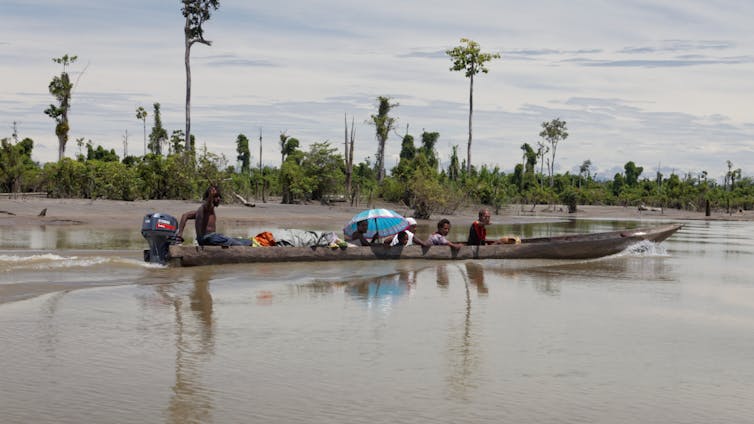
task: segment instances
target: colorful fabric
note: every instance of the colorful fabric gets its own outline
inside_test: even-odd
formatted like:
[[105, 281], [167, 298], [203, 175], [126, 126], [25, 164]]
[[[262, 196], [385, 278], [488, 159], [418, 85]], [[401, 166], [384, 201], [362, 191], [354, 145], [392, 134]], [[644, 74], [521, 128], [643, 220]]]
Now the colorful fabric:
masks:
[[253, 239], [256, 244], [262, 247], [266, 247], [275, 246], [276, 241], [272, 233], [268, 232], [263, 232], [256, 235]]

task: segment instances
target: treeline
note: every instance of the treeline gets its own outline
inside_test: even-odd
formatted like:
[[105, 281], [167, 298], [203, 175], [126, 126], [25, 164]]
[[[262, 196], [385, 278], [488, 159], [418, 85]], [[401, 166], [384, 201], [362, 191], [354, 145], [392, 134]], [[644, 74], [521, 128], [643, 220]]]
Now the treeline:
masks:
[[574, 211], [578, 204], [647, 206], [702, 211], [708, 206], [717, 210], [753, 209], [754, 203], [754, 182], [728, 161], [728, 171], [722, 183], [708, 178], [706, 173], [680, 175], [673, 173], [667, 176], [658, 173], [649, 178], [644, 177], [643, 168], [630, 161], [610, 180], [596, 180], [591, 172], [591, 161], [584, 161], [578, 174], [542, 173], [541, 155], [526, 143], [521, 146], [525, 160], [515, 165], [513, 173], [506, 173], [496, 166], [467, 167], [466, 161], [459, 161], [456, 145], [443, 168], [435, 148], [440, 133], [423, 131], [417, 143], [410, 134], [403, 135], [399, 163], [379, 181], [378, 168], [367, 159], [355, 164], [328, 142], [313, 143], [307, 150], [302, 150], [298, 140], [285, 134], [280, 135], [281, 166], [251, 166], [248, 138], [241, 133], [236, 141], [238, 157], [232, 166], [224, 156], [181, 144], [178, 138], [166, 154], [150, 152], [143, 156], [119, 157], [114, 150], [107, 150], [90, 142], [83, 145], [75, 159], [67, 158], [41, 165], [32, 161], [33, 139], [12, 137], [0, 140], [0, 192], [45, 192], [51, 197], [126, 200], [149, 199], [198, 199], [209, 183], [219, 184], [225, 192], [264, 201], [274, 197], [288, 203], [324, 201], [338, 197], [354, 204], [367, 204], [376, 199], [402, 203], [415, 210], [417, 216], [427, 218], [436, 213], [451, 213], [462, 204], [484, 204], [498, 209], [508, 204], [565, 204]]
[[[143, 125], [144, 156], [127, 155], [127, 133], [124, 139], [124, 157], [82, 138], [76, 140], [79, 150], [74, 159], [64, 157], [70, 126], [68, 116], [73, 86], [67, 70], [77, 60], [77, 56], [68, 54], [52, 60], [63, 67], [60, 75], [54, 76], [48, 88], [56, 102], [43, 112], [55, 121], [59, 161], [42, 165], [32, 161], [33, 139], [19, 139], [15, 125], [12, 137], [3, 139], [0, 148], [0, 192], [46, 192], [50, 197], [97, 198], [120, 200], [153, 199], [198, 199], [209, 183], [220, 185], [224, 191], [264, 201], [271, 197], [281, 198], [284, 203], [319, 201], [340, 198], [355, 204], [381, 199], [402, 203], [414, 210], [417, 217], [427, 218], [436, 213], [451, 213], [462, 204], [484, 204], [499, 209], [507, 204], [564, 204], [573, 212], [579, 204], [663, 207], [701, 211], [707, 209], [751, 209], [754, 202], [754, 184], [729, 162], [723, 183], [707, 178], [707, 171], [697, 174], [643, 176], [643, 168], [630, 161], [611, 179], [596, 179], [592, 173], [591, 160], [584, 160], [577, 174], [555, 174], [557, 147], [569, 137], [566, 122], [557, 118], [543, 124], [537, 145], [521, 144], [523, 162], [514, 165], [512, 173], [504, 173], [499, 166], [475, 166], [471, 163], [473, 76], [487, 71], [485, 64], [500, 57], [495, 53], [484, 53], [473, 39], [461, 39], [461, 44], [445, 52], [453, 64], [450, 71], [462, 71], [469, 80], [469, 132], [465, 160], [459, 161], [458, 146], [454, 146], [450, 157], [441, 161], [434, 148], [441, 134], [424, 130], [417, 141], [408, 131], [402, 137], [399, 163], [391, 170], [385, 169], [386, 146], [395, 132], [397, 119], [391, 115], [398, 104], [384, 96], [377, 97], [377, 111], [368, 121], [374, 128], [377, 147], [374, 165], [369, 158], [354, 164], [354, 123], [346, 124], [343, 156], [328, 142], [313, 143], [308, 150], [302, 150], [297, 139], [286, 134], [279, 134], [280, 166], [252, 166], [248, 138], [240, 133], [235, 141], [237, 156], [231, 165], [226, 157], [198, 148], [190, 129], [189, 95], [186, 104], [186, 130], [174, 130], [171, 135], [162, 127], [160, 103], [153, 103], [153, 126], [147, 138], [147, 110], [139, 105], [135, 116]], [[183, 1], [182, 15], [186, 18], [186, 59], [192, 43], [210, 44], [203, 39], [201, 25], [220, 4], [213, 0], [207, 2]], [[191, 77], [187, 60], [187, 82]]]
[[[153, 103], [153, 125], [147, 137], [147, 110], [137, 106], [135, 117], [143, 124], [143, 156], [127, 155], [127, 133], [124, 139], [124, 157], [82, 138], [77, 139], [78, 153], [73, 159], [64, 156], [71, 123], [68, 118], [73, 85], [66, 69], [78, 59], [68, 54], [52, 60], [62, 66], [62, 72], [53, 78], [48, 88], [56, 102], [43, 112], [55, 121], [55, 133], [58, 140], [58, 161], [41, 165], [32, 161], [33, 139], [19, 139], [15, 124], [12, 137], [0, 140], [0, 192], [45, 192], [52, 197], [124, 200], [151, 199], [198, 199], [208, 184], [218, 184], [225, 192], [263, 201], [273, 197], [289, 203], [343, 199], [353, 204], [370, 203], [377, 199], [401, 203], [413, 209], [417, 217], [427, 218], [436, 213], [449, 214], [463, 204], [486, 204], [498, 210], [507, 204], [565, 204], [571, 212], [580, 204], [660, 207], [702, 211], [708, 208], [720, 210], [751, 209], [754, 203], [754, 183], [729, 161], [727, 174], [721, 183], [706, 177], [708, 172], [644, 176], [642, 167], [630, 161], [611, 179], [596, 179], [592, 173], [592, 162], [587, 159], [580, 165], [578, 174], [555, 174], [557, 147], [569, 137], [566, 122], [558, 118], [542, 123], [539, 141], [533, 146], [527, 143], [521, 144], [522, 162], [514, 165], [511, 173], [504, 173], [499, 166], [474, 166], [471, 162], [472, 134], [471, 130], [473, 77], [480, 72], [487, 73], [485, 64], [500, 55], [482, 52], [474, 40], [461, 39], [461, 45], [446, 51], [453, 64], [450, 71], [463, 71], [470, 81], [469, 132], [465, 160], [459, 160], [458, 146], [453, 147], [450, 157], [440, 161], [435, 148], [440, 136], [437, 132], [423, 131], [416, 140], [408, 131], [401, 137], [400, 161], [392, 170], [386, 169], [386, 146], [396, 131], [397, 118], [391, 116], [398, 105], [386, 96], [377, 97], [377, 111], [368, 121], [374, 128], [377, 147], [372, 164], [369, 158], [354, 164], [354, 123], [346, 124], [343, 155], [328, 142], [314, 143], [303, 151], [298, 140], [284, 133], [279, 136], [280, 166], [252, 166], [249, 138], [240, 133], [235, 141], [237, 155], [231, 165], [226, 157], [201, 149], [190, 132], [189, 101], [187, 96], [186, 130], [175, 130], [170, 134], [162, 125], [160, 103]], [[187, 50], [192, 42], [203, 42], [201, 25], [218, 6], [217, 0], [203, 3], [184, 2], [183, 15], [199, 28], [186, 27]], [[194, 14], [199, 14], [202, 19], [192, 20]], [[227, 201], [237, 196], [225, 196]]]

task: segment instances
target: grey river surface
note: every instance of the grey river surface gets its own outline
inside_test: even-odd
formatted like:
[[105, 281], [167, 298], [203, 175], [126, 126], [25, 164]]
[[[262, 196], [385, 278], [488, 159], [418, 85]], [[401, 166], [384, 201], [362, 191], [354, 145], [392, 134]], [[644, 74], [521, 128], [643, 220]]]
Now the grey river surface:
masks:
[[[0, 230], [0, 423], [670, 423], [746, 423], [754, 421], [754, 281], [750, 270], [754, 253], [754, 223], [688, 221], [680, 232], [658, 246], [646, 242], [612, 257], [586, 261], [375, 261], [336, 263], [259, 264], [171, 269], [141, 263], [141, 250], [146, 245], [137, 231], [106, 231], [66, 227]], [[491, 228], [492, 234], [513, 232], [528, 236], [588, 232], [652, 225], [659, 222], [576, 220]], [[457, 239], [465, 239], [466, 228], [455, 228]]]

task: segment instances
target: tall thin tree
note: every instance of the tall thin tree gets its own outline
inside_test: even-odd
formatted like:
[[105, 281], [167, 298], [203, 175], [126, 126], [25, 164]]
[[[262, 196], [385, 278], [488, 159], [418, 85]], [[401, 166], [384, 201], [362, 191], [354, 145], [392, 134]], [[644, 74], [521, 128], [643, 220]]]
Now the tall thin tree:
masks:
[[378, 143], [378, 149], [376, 155], [376, 160], [375, 169], [377, 173], [377, 181], [381, 183], [385, 176], [385, 151], [386, 143], [390, 133], [393, 129], [395, 125], [395, 118], [389, 116], [390, 111], [394, 108], [398, 106], [398, 103], [390, 103], [391, 98], [383, 96], [378, 96], [378, 113], [371, 116], [371, 124], [375, 126], [376, 136]]
[[68, 140], [68, 136], [70, 128], [69, 124], [68, 115], [71, 103], [71, 97], [74, 84], [70, 80], [67, 70], [68, 66], [77, 60], [77, 56], [67, 54], [59, 58], [52, 58], [53, 62], [63, 65], [63, 70], [59, 76], [54, 76], [48, 87], [50, 93], [57, 99], [58, 105], [51, 104], [44, 112], [47, 115], [54, 119], [56, 123], [55, 131], [59, 144], [59, 151], [58, 161], [62, 160], [65, 154], [65, 147]]
[[262, 152], [263, 154], [262, 143], [263, 139], [262, 134], [262, 130], [260, 127], [259, 132], [259, 163], [258, 161], [259, 175], [256, 181], [256, 192], [258, 196], [259, 190], [259, 184], [260, 178], [262, 181], [262, 196], [261, 196], [263, 203], [266, 203], [264, 193], [264, 177], [262, 163]]
[[160, 103], [157, 102], [153, 104], [154, 110], [154, 125], [150, 134], [149, 139], [150, 141], [148, 147], [150, 151], [156, 155], [162, 155], [162, 144], [168, 141], [168, 137], [167, 130], [164, 129], [162, 125], [161, 118]]
[[184, 55], [186, 75], [185, 129], [185, 134], [186, 140], [191, 140], [191, 121], [190, 117], [191, 85], [190, 52], [192, 46], [196, 43], [204, 44], [210, 47], [212, 42], [204, 39], [203, 24], [210, 19], [212, 10], [216, 10], [219, 6], [219, 0], [181, 0], [183, 5], [181, 10], [185, 20], [184, 32], [185, 38], [185, 51]]
[[460, 41], [462, 44], [446, 51], [453, 63], [450, 69], [452, 71], [464, 71], [466, 77], [470, 79], [469, 102], [469, 114], [468, 135], [466, 169], [468, 175], [471, 171], [471, 156], [472, 134], [473, 98], [474, 75], [480, 72], [489, 73], [485, 64], [493, 59], [501, 58], [499, 53], [482, 53], [478, 43], [470, 39], [462, 38]]
[[352, 118], [350, 133], [350, 141], [349, 138], [349, 131], [347, 119], [347, 114], [344, 114], [344, 148], [345, 152], [344, 156], [345, 162], [345, 184], [346, 198], [350, 200], [352, 195], [353, 167], [353, 153], [355, 134], [355, 121], [353, 117]]
[[281, 132], [279, 138], [280, 142], [281, 154], [281, 166], [285, 162], [286, 158], [289, 154], [293, 152], [299, 147], [299, 140], [288, 135], [284, 132]]
[[243, 134], [239, 134], [236, 140], [237, 150], [238, 155], [237, 158], [241, 165], [241, 174], [248, 175], [250, 171], [250, 162], [251, 158], [249, 146], [249, 141], [247, 137]]
[[543, 129], [539, 134], [550, 146], [551, 157], [548, 161], [548, 167], [550, 183], [550, 187], [552, 187], [554, 183], [554, 173], [555, 159], [558, 143], [565, 140], [569, 135], [567, 131], [566, 121], [557, 118], [548, 122], [543, 122], [541, 126]]
[[142, 154], [146, 155], [147, 150], [147, 146], [146, 125], [147, 112], [142, 106], [138, 106], [136, 110], [136, 118], [143, 121], [143, 129], [144, 149], [144, 153]]
[[[583, 178], [588, 181], [589, 179], [590, 173], [590, 169], [592, 165], [592, 163], [590, 159], [586, 159], [579, 168], [579, 188], [581, 188], [581, 184], [582, 178]], [[658, 175], [659, 173], [659, 165], [658, 167]]]
[[13, 121], [12, 124], [12, 136], [14, 143], [18, 143], [19, 138], [18, 137], [18, 123], [17, 121]]
[[458, 145], [452, 145], [452, 152], [450, 158], [450, 162], [448, 168], [448, 178], [452, 181], [457, 181], [459, 177], [460, 173], [460, 165], [458, 157]]

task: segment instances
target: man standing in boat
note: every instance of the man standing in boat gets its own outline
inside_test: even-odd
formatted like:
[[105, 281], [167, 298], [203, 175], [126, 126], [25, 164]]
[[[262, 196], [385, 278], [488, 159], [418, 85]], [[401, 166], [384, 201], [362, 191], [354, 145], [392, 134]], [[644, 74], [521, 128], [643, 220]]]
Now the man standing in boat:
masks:
[[210, 185], [205, 192], [202, 205], [196, 211], [188, 211], [181, 216], [177, 237], [180, 242], [183, 242], [182, 234], [188, 220], [195, 219], [196, 240], [200, 246], [211, 245], [222, 246], [251, 245], [251, 239], [232, 238], [215, 232], [216, 230], [216, 218], [215, 209], [220, 203], [222, 196], [217, 186]]
[[473, 222], [470, 227], [467, 245], [477, 245], [500, 244], [516, 244], [520, 243], [520, 238], [513, 236], [505, 236], [495, 240], [486, 240], [486, 225], [489, 225], [490, 221], [490, 213], [488, 209], [480, 209], [478, 216], [478, 220]]

